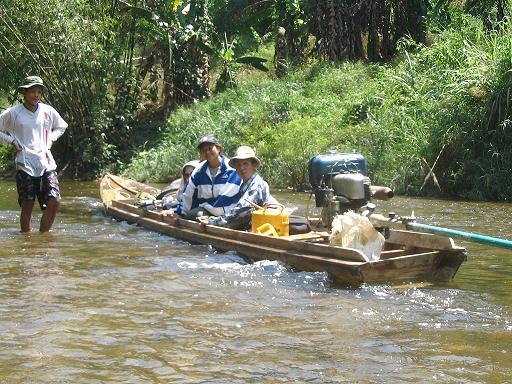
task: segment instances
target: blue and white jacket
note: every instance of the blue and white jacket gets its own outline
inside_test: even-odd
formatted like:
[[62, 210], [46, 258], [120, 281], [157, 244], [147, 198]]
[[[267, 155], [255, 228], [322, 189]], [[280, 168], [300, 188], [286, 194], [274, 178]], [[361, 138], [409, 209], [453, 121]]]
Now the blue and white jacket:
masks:
[[201, 162], [192, 174], [182, 195], [181, 200], [176, 209], [177, 214], [185, 215], [192, 209], [199, 207], [205, 208], [210, 215], [219, 216], [230, 212], [233, 207], [237, 204], [240, 198], [240, 186], [242, 181], [233, 168], [228, 165], [228, 160], [225, 156], [221, 156], [221, 163], [219, 171], [213, 180], [206, 160]]

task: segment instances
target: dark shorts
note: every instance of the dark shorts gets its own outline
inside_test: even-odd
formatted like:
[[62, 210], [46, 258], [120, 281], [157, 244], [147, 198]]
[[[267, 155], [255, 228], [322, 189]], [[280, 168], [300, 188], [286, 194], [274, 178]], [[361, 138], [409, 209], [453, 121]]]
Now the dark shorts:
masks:
[[52, 198], [60, 202], [61, 200], [60, 189], [56, 171], [45, 172], [41, 177], [35, 177], [28, 175], [25, 171], [18, 170], [16, 176], [16, 180], [18, 195], [18, 201], [21, 207], [21, 202], [24, 200], [34, 201], [36, 197], [42, 210], [46, 208], [47, 203], [50, 198]]

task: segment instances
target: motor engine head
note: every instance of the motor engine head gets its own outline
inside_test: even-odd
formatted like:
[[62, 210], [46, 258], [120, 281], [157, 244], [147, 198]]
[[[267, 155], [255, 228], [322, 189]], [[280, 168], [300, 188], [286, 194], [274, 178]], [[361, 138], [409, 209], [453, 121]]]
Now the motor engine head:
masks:
[[367, 167], [365, 159], [361, 154], [355, 153], [338, 153], [335, 151], [330, 151], [329, 153], [316, 156], [310, 159], [308, 168], [309, 172], [309, 179], [315, 195], [315, 203], [317, 207], [322, 207], [322, 221], [327, 224], [330, 225], [334, 216], [350, 210], [356, 211], [371, 200], [371, 184], [370, 180], [367, 176]]

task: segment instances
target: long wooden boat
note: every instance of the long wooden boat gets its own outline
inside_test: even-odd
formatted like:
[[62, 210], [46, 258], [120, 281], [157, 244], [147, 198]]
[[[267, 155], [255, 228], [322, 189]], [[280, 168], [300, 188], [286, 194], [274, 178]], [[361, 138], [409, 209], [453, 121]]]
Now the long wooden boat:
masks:
[[274, 237], [202, 224], [184, 219], [177, 220], [160, 211], [138, 207], [135, 203], [135, 195], [139, 192], [146, 192], [156, 196], [160, 190], [132, 180], [108, 174], [100, 180], [100, 195], [107, 214], [115, 218], [139, 225], [150, 230], [194, 243], [207, 244], [221, 251], [234, 251], [248, 261], [267, 260], [279, 260], [294, 269], [304, 271], [326, 271], [335, 282], [351, 285], [359, 285], [363, 283], [392, 283], [416, 281], [431, 282], [451, 280], [467, 257], [465, 248], [454, 245], [452, 238], [404, 230], [391, 230], [379, 261], [371, 261], [361, 252], [355, 249], [329, 245], [328, 233], [317, 231], [302, 235], [293, 235], [285, 237]]

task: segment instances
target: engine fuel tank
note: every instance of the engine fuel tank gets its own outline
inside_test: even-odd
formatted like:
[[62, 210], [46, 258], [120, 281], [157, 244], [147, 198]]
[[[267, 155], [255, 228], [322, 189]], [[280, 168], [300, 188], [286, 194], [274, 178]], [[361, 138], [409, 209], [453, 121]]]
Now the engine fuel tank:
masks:
[[367, 175], [367, 165], [365, 159], [361, 154], [355, 153], [339, 153], [333, 150], [332, 150], [327, 153], [314, 156], [310, 159], [308, 164], [309, 178], [310, 183], [313, 188], [319, 187], [323, 181], [326, 181], [332, 175], [341, 172], [358, 172], [365, 176]]
[[334, 190], [334, 195], [341, 195], [346, 197], [351, 200], [358, 200], [365, 199], [366, 196], [365, 191], [365, 184], [367, 184], [369, 189], [370, 183], [370, 179], [360, 173], [349, 173], [345, 174], [339, 174], [335, 176], [332, 180], [332, 186]]

